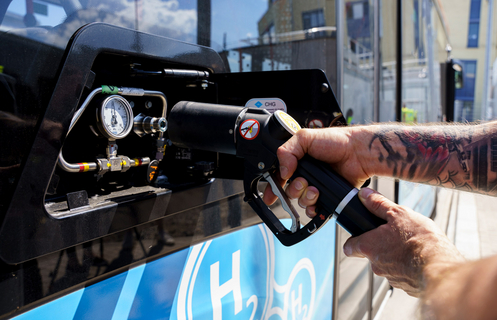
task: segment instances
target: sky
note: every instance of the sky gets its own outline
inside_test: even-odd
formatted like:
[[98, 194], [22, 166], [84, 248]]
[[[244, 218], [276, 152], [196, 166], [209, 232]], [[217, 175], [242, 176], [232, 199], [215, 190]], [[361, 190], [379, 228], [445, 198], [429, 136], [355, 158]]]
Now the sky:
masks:
[[[211, 10], [212, 18], [211, 35], [212, 47], [216, 50], [223, 50], [223, 39], [225, 32], [227, 37], [227, 49], [240, 47], [248, 44], [240, 40], [258, 37], [257, 23], [268, 8], [268, 0], [211, 0]], [[182, 39], [189, 41], [196, 39], [197, 15], [197, 0], [143, 0], [143, 16], [141, 30], [153, 32], [155, 26], [163, 25], [189, 36]], [[96, 1], [88, 0], [92, 3], [91, 7], [106, 10], [114, 8], [129, 16], [134, 15], [135, 8], [133, 0], [116, 0]], [[61, 7], [45, 3], [41, 0], [32, 0], [48, 6], [48, 16], [37, 14], [35, 16], [40, 25], [54, 26], [64, 21], [65, 13]], [[13, 0], [7, 11], [22, 16], [26, 13], [26, 0]]]
[[234, 48], [248, 45], [240, 40], [257, 37], [258, 33], [257, 24], [267, 10], [268, 4], [268, 0], [212, 0], [212, 33], [211, 37], [213, 46], [215, 50], [217, 45], [223, 46], [223, 34], [227, 32], [227, 49]]

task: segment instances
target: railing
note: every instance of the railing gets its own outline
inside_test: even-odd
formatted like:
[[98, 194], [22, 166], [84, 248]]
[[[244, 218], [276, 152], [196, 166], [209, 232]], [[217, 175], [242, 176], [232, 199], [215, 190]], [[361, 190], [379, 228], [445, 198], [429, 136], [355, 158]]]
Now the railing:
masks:
[[333, 32], [336, 32], [336, 26], [324, 26], [322, 27], [317, 27], [304, 30], [300, 30], [282, 33], [269, 34], [265, 34], [260, 37], [256, 37], [243, 39], [241, 41], [250, 45], [261, 45], [274, 44], [302, 40], [313, 38], [323, 37], [329, 35]]

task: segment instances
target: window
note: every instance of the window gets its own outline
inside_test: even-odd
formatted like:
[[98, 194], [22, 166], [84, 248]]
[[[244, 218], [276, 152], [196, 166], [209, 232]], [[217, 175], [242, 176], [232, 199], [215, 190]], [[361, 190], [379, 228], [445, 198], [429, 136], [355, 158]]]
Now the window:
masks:
[[324, 20], [324, 16], [323, 9], [317, 9], [319, 10], [315, 10], [304, 12], [302, 12], [302, 19], [303, 29], [305, 30], [313, 28], [321, 27], [325, 27]]
[[463, 78], [464, 86], [460, 89], [456, 89], [455, 96], [455, 100], [468, 101], [474, 101], [475, 86], [476, 70], [476, 60], [464, 60], [460, 62], [462, 62], [463, 66]]
[[351, 50], [358, 53], [357, 43], [361, 47], [365, 49], [371, 49], [371, 34], [372, 26], [370, 26], [370, 9], [368, 1], [360, 0], [361, 1], [347, 2], [346, 5], [346, 13], [347, 33], [350, 39], [351, 43]]
[[302, 13], [303, 26], [303, 30], [307, 31], [306, 38], [314, 38], [323, 37], [327, 35], [324, 31], [320, 31], [316, 32], [309, 29], [325, 26], [325, 22], [323, 9], [318, 9], [316, 10], [308, 11]]
[[469, 25], [468, 32], [468, 42], [467, 47], [478, 47], [479, 28], [480, 22], [480, 14], [481, 0], [471, 0], [470, 9]]
[[323, 9], [318, 9], [316, 10], [304, 12], [302, 13], [303, 25], [303, 29], [305, 30], [317, 27], [321, 27], [326, 25], [325, 24]]
[[274, 42], [275, 40], [275, 27], [273, 23], [272, 23], [261, 36], [264, 45], [265, 44], [270, 44]]

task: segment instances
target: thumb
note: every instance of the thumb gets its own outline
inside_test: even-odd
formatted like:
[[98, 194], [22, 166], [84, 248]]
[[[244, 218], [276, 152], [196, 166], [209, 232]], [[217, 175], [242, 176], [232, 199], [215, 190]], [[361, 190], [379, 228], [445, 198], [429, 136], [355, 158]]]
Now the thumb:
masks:
[[347, 257], [356, 257], [363, 258], [366, 256], [360, 252], [359, 247], [361, 236], [357, 236], [359, 237], [350, 237], [345, 243], [343, 247], [344, 253]]
[[370, 212], [388, 222], [390, 216], [388, 212], [392, 207], [397, 206], [397, 204], [388, 199], [381, 194], [372, 189], [368, 188], [362, 188], [359, 192], [358, 196], [361, 201], [364, 205]]
[[[389, 214], [387, 213], [389, 209], [396, 205], [395, 203], [384, 197], [384, 196], [370, 188], [364, 188], [359, 191], [359, 198], [366, 208], [373, 214], [387, 221], [388, 221]], [[354, 237], [350, 237], [343, 246], [344, 254], [349, 257], [367, 257], [369, 252], [370, 237], [370, 231], [362, 235]], [[366, 249], [366, 253], [362, 251]]]

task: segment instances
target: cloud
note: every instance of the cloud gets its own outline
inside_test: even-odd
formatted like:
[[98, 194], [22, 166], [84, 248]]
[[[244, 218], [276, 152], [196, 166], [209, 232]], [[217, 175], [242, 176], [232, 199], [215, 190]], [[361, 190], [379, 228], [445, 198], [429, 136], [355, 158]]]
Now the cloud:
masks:
[[157, 0], [139, 0], [138, 2], [126, 0], [107, 0], [103, 2], [99, 0], [90, 0], [86, 9], [79, 10], [71, 14], [59, 25], [54, 27], [53, 31], [45, 30], [44, 34], [37, 34], [33, 35], [26, 33], [24, 36], [32, 38], [36, 40], [54, 45], [61, 48], [65, 48], [70, 37], [83, 25], [93, 22], [102, 22], [131, 29], [135, 29], [138, 21], [138, 30], [187, 42], [196, 43], [197, 9], [181, 9], [178, 0], [171, 0], [167, 1]]
[[[197, 11], [194, 9], [181, 9], [178, 0], [171, 0], [167, 1], [157, 0], [142, 0], [137, 2], [125, 0], [113, 0], [103, 3], [97, 0], [95, 6], [99, 11], [112, 12], [121, 20], [124, 18], [135, 23], [138, 15], [138, 30], [161, 35], [176, 38], [180, 40], [189, 40], [196, 31], [197, 21]], [[120, 25], [118, 20], [115, 25]]]

